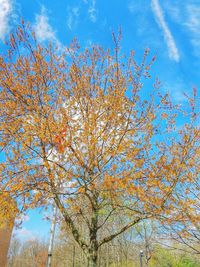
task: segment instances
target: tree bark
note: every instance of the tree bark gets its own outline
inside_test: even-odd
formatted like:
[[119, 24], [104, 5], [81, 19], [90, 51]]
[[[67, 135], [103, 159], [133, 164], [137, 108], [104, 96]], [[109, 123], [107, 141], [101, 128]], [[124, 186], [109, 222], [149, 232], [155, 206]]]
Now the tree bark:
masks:
[[97, 254], [97, 249], [96, 251], [94, 250], [92, 251], [90, 251], [87, 256], [88, 262], [88, 267], [97, 267], [97, 257], [98, 259]]

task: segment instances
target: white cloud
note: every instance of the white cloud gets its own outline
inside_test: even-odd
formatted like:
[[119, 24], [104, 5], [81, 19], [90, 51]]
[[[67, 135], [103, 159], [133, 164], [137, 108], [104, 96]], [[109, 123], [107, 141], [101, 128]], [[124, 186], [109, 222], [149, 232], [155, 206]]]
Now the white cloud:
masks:
[[18, 218], [17, 219], [16, 221], [18, 222], [25, 223], [23, 222], [28, 222], [30, 219], [31, 218], [27, 215], [22, 215]]
[[[76, 6], [74, 7], [68, 6], [67, 11], [68, 11], [67, 18], [67, 26], [69, 30], [74, 30], [77, 26], [79, 22], [80, 12], [81, 4], [80, 6]], [[94, 23], [97, 21], [97, 14], [98, 12], [96, 6], [96, 0], [82, 0], [85, 5], [86, 5], [88, 14], [89, 20]]]
[[92, 22], [95, 23], [97, 19], [97, 13], [96, 4], [96, 0], [92, 0], [90, 3], [88, 10], [89, 17]]
[[182, 19], [184, 7], [181, 3], [171, 2], [166, 1], [166, 2], [163, 3], [164, 8], [166, 13], [170, 16], [173, 21], [173, 22], [178, 23]]
[[183, 23], [189, 31], [189, 32], [191, 36], [191, 42], [194, 48], [195, 52], [196, 55], [200, 56], [200, 50], [199, 52], [200, 42], [200, 7], [199, 5], [189, 4], [186, 7], [186, 12], [187, 15], [184, 23]]
[[185, 96], [185, 92], [187, 95], [187, 93], [190, 94], [187, 87], [184, 82], [184, 81], [178, 78], [173, 80], [173, 83], [169, 83], [167, 82], [163, 83], [162, 89], [164, 93], [169, 92], [170, 96], [174, 102], [174, 103], [179, 104], [185, 104], [186, 101], [187, 103], [187, 100]]
[[[155, 44], [155, 38], [152, 38], [152, 34], [153, 36], [155, 32], [153, 28], [151, 27], [149, 27], [150, 22], [149, 19], [149, 12], [150, 14], [149, 5], [149, 0], [140, 0], [134, 1], [136, 0], [133, 0], [129, 1], [127, 8], [129, 12], [130, 12], [134, 19], [134, 24], [133, 24], [135, 28], [134, 31], [135, 32], [142, 37], [141, 42], [142, 42], [144, 46], [146, 46], [146, 42], [150, 43], [152, 46], [153, 42]], [[157, 46], [157, 45], [154, 46], [158, 47]]]
[[86, 40], [85, 44], [87, 44], [84, 46], [88, 47], [92, 47], [94, 44], [94, 43], [91, 39], [87, 39], [89, 40]]
[[50, 41], [55, 43], [58, 45], [60, 45], [60, 43], [56, 37], [56, 34], [54, 30], [50, 24], [49, 23], [49, 18], [47, 15], [47, 11], [45, 7], [43, 6], [42, 6], [40, 14], [36, 14], [36, 21], [34, 25], [34, 29], [36, 36], [37, 37], [39, 41], [43, 42], [44, 41]]
[[181, 1], [175, 0], [177, 1], [173, 1], [173, 3], [168, 2], [167, 5], [165, 2], [165, 7], [168, 13], [173, 21], [181, 26], [187, 36], [187, 40], [191, 43], [193, 50], [194, 55], [198, 57], [200, 57], [200, 48], [199, 50], [200, 44], [200, 8], [199, 4], [195, 3], [196, 2], [191, 0], [185, 1]]
[[134, 13], [135, 9], [135, 4], [132, 2], [131, 1], [128, 5], [128, 10], [132, 13]]
[[67, 25], [70, 30], [72, 30], [77, 26], [79, 18], [79, 7], [68, 7], [68, 12]]
[[30, 240], [35, 240], [38, 235], [35, 233], [31, 231], [24, 227], [22, 228], [14, 229], [12, 236], [19, 238], [22, 240], [27, 240], [28, 242], [28, 240], [32, 241]]
[[69, 14], [68, 17], [67, 21], [67, 25], [70, 30], [72, 30], [73, 20], [72, 14]]
[[185, 24], [193, 33], [200, 34], [200, 6], [198, 7], [193, 6], [189, 6], [187, 7], [188, 13], [188, 20], [186, 20]]
[[[136, 0], [138, 1], [133, 0], [129, 2], [128, 5], [128, 9], [130, 13], [134, 13], [134, 15], [138, 13], [142, 13], [141, 12], [143, 13], [144, 10], [148, 9], [148, 5], [147, 4], [149, 3], [146, 3], [146, 0], [142, 0], [142, 3], [141, 0]], [[141, 8], [141, 4], [142, 6], [142, 11]]]
[[176, 45], [175, 41], [169, 28], [165, 20], [163, 12], [161, 8], [158, 0], [152, 0], [151, 3], [151, 5], [154, 15], [159, 26], [162, 30], [164, 35], [164, 37], [168, 47], [169, 57], [173, 60], [177, 62], [179, 62], [180, 58], [179, 52]]
[[8, 34], [10, 27], [9, 25], [10, 17], [12, 14], [13, 9], [12, 0], [0, 0], [0, 38], [2, 41], [4, 40], [6, 35]]
[[88, 6], [88, 13], [90, 21], [94, 23], [97, 21], [97, 14], [98, 12], [96, 6], [96, 0], [83, 0], [84, 1], [82, 2]]

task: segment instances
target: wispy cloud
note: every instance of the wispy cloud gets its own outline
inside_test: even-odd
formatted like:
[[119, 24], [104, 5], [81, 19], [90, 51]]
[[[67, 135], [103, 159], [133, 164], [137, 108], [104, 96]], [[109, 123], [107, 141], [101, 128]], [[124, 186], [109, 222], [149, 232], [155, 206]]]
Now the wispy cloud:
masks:
[[30, 219], [31, 218], [27, 215], [22, 215], [16, 219], [16, 223], [19, 224], [26, 222], [28, 222]]
[[186, 7], [187, 16], [186, 17], [184, 24], [187, 28], [189, 31], [191, 35], [191, 42], [194, 48], [195, 52], [196, 55], [200, 56], [200, 50], [199, 52], [200, 42], [200, 7], [199, 5], [189, 4]]
[[40, 14], [36, 14], [36, 21], [34, 25], [34, 29], [36, 36], [37, 37], [39, 41], [43, 42], [44, 41], [50, 41], [55, 43], [58, 45], [60, 45], [60, 43], [56, 36], [55, 30], [52, 27], [49, 23], [49, 17], [48, 17], [46, 8], [43, 6], [42, 6]]
[[97, 21], [97, 17], [98, 11], [96, 5], [96, 0], [82, 0], [84, 4], [86, 4], [88, 7], [87, 11], [89, 16], [89, 20], [94, 23]]
[[88, 12], [90, 20], [94, 23], [96, 22], [97, 18], [97, 11], [96, 4], [96, 0], [92, 0], [89, 5]]
[[[140, 0], [134, 1], [136, 0], [130, 0], [128, 3], [127, 8], [129, 12], [130, 12], [134, 19], [134, 24], [133, 24], [135, 27], [134, 31], [138, 34], [143, 37], [142, 41], [147, 40], [147, 35], [149, 35], [151, 36], [151, 40], [148, 42], [152, 44], [155, 40], [156, 39], [152, 40], [152, 29], [153, 31], [152, 26], [150, 30], [149, 26], [150, 22], [149, 21], [149, 0]], [[144, 37], [145, 34], [145, 39]]]
[[67, 11], [68, 10], [67, 26], [70, 29], [68, 30], [72, 30], [77, 26], [79, 19], [79, 7], [77, 6], [75, 7], [68, 7]]
[[179, 62], [180, 58], [180, 55], [174, 39], [172, 34], [165, 20], [164, 15], [158, 0], [152, 0], [151, 3], [151, 5], [154, 15], [159, 26], [162, 30], [163, 31], [164, 37], [168, 47], [169, 57], [173, 60], [177, 62]]
[[170, 95], [172, 98], [174, 102], [174, 103], [179, 104], [184, 104], [187, 100], [187, 99], [184, 94], [188, 91], [187, 90], [184, 85], [183, 87], [181, 84], [175, 82], [174, 84], [169, 85], [169, 84], [165, 86], [165, 90], [163, 91], [167, 92], [166, 91], [170, 93]]
[[133, 2], [131, 2], [128, 4], [128, 8], [129, 12], [133, 13], [135, 10], [135, 6]]
[[11, 15], [12, 15], [13, 9], [13, 4], [12, 0], [0, 0], [0, 38], [3, 42], [5, 38], [9, 31], [10, 27], [9, 23]]
[[194, 5], [187, 5], [188, 19], [185, 24], [192, 32], [200, 34], [200, 6]]
[[38, 235], [38, 233], [36, 234], [35, 232], [31, 231], [24, 227], [16, 229], [14, 229], [12, 236], [14, 236], [21, 239], [22, 240], [28, 240], [26, 241], [30, 240], [28, 241], [32, 240], [35, 240]]
[[85, 45], [87, 47], [91, 47], [95, 44], [94, 43], [91, 39], [87, 39], [89, 40], [86, 40]]
[[[128, 9], [130, 13], [136, 13], [141, 11], [141, 3], [137, 1], [137, 3], [135, 0], [131, 0], [128, 4]], [[148, 6], [144, 5], [144, 9], [146, 9], [146, 7]]]
[[190, 90], [186, 84], [185, 80], [177, 76], [173, 78], [173, 81], [166, 81], [162, 82], [162, 84], [161, 89], [164, 94], [166, 93], [170, 93], [169, 94], [174, 103], [180, 105], [185, 105], [187, 101], [187, 99], [185, 95], [186, 94], [190, 95]]
[[170, 16], [173, 21], [173, 22], [178, 23], [181, 21], [184, 11], [184, 7], [183, 3], [178, 1], [179, 2], [175, 1], [171, 2], [172, 1], [165, 1], [164, 3], [163, 1], [163, 6], [165, 10], [165, 13]]
[[196, 2], [192, 0], [184, 1], [180, 1], [176, 0], [176, 1], [172, 3], [168, 2], [167, 5], [165, 2], [165, 7], [169, 15], [173, 21], [181, 26], [187, 36], [187, 40], [191, 43], [193, 50], [193, 54], [198, 57], [200, 57], [200, 48], [199, 50], [200, 44], [200, 8], [199, 3], [194, 3]]

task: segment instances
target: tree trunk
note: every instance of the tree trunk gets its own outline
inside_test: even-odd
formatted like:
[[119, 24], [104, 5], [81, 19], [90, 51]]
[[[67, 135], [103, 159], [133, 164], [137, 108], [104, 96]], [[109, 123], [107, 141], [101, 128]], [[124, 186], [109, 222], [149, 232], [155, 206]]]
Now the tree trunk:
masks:
[[88, 248], [87, 258], [88, 260], [88, 267], [97, 267], [98, 251], [99, 246], [98, 245], [97, 236], [97, 232], [98, 226], [97, 228], [98, 222], [98, 211], [96, 207], [97, 201], [96, 197], [95, 196], [94, 201], [95, 205], [93, 205], [92, 216], [91, 220], [90, 235], [89, 233], [90, 239], [90, 244]]
[[87, 256], [88, 262], [88, 267], [97, 267], [97, 257], [98, 259], [97, 255], [97, 251], [93, 250], [94, 251], [89, 252]]

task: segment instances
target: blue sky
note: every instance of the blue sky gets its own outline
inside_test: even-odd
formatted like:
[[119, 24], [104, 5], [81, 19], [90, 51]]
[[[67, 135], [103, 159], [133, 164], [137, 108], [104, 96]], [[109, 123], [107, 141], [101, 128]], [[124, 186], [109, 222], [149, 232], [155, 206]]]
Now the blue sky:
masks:
[[[150, 48], [152, 57], [156, 53], [157, 59], [152, 69], [152, 74], [153, 78], [158, 77], [162, 81], [162, 91], [170, 91], [174, 101], [181, 104], [186, 102], [182, 92], [190, 93], [193, 86], [199, 87], [200, 79], [199, 75], [200, 63], [200, 0], [110, 0], [4, 0], [0, 0], [0, 48], [3, 52], [5, 48], [3, 42], [9, 34], [16, 26], [22, 17], [25, 21], [29, 21], [34, 28], [38, 39], [41, 43], [50, 41], [62, 46], [68, 45], [73, 38], [77, 37], [80, 43], [83, 47], [99, 44], [107, 48], [113, 46], [112, 36], [112, 32], [121, 27], [123, 37], [121, 45], [124, 52], [128, 52], [131, 49], [135, 50], [138, 59], [140, 60], [145, 48]], [[49, 230], [49, 224], [41, 218], [45, 216], [37, 211], [31, 211], [29, 215], [26, 219], [22, 229], [18, 231], [18, 236], [31, 238], [33, 236], [46, 236]]]

